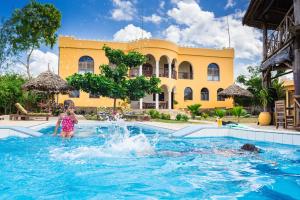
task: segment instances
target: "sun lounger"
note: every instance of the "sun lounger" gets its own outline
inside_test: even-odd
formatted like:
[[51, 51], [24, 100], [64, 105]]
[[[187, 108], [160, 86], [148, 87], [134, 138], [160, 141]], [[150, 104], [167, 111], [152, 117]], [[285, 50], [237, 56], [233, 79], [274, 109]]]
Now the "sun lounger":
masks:
[[44, 118], [45, 117], [48, 122], [50, 115], [51, 117], [51, 113], [36, 113], [28, 112], [21, 104], [17, 103], [15, 105], [17, 109], [17, 114], [11, 114], [9, 118], [11, 119], [9, 120], [18, 120], [20, 117], [20, 119], [29, 120], [30, 117], [35, 118], [42, 118], [40, 117]]

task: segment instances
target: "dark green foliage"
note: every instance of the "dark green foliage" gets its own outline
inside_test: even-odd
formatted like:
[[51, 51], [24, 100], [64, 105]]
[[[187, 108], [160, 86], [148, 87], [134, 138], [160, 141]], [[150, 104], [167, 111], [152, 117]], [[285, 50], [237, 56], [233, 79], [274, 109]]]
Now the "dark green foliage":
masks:
[[11, 74], [7, 74], [7, 75], [0, 76], [0, 113], [8, 114], [13, 113], [15, 112], [15, 108], [14, 104], [18, 102], [22, 104], [25, 108], [31, 111], [37, 111], [38, 109], [37, 105], [40, 100], [45, 98], [45, 96], [41, 94], [37, 94], [30, 92], [25, 92], [21, 90], [21, 86], [27, 81], [25, 79], [18, 75]]
[[160, 118], [160, 113], [156, 110], [153, 109], [148, 112], [150, 116], [152, 119], [156, 119]]
[[171, 118], [170, 114], [161, 113], [160, 116], [161, 119], [166, 120], [170, 120]]
[[195, 115], [196, 116], [200, 115], [200, 110], [201, 104], [192, 104], [194, 105], [187, 106], [187, 107], [191, 114], [192, 119], [195, 119]]
[[180, 113], [176, 115], [176, 120], [179, 121], [180, 121], [182, 117], [182, 113], [181, 115]]
[[239, 122], [240, 118], [241, 117], [247, 115], [247, 111], [241, 106], [236, 106], [234, 107], [233, 107], [231, 111], [232, 115], [236, 117], [237, 118], [237, 122]]
[[149, 79], [143, 76], [138, 76], [134, 78], [128, 79], [128, 71], [130, 67], [134, 67], [142, 65], [146, 61], [145, 56], [137, 52], [130, 52], [127, 54], [120, 50], [111, 49], [110, 47], [104, 46], [103, 49], [105, 51], [105, 55], [108, 57], [110, 65], [100, 65], [101, 74], [93, 74], [89, 73], [83, 74], [75, 74], [67, 78], [69, 84], [77, 89], [81, 89], [85, 92], [92, 93], [96, 95], [107, 97], [114, 99], [114, 109], [116, 106], [116, 99], [126, 100], [137, 100], [144, 97], [148, 94], [156, 93], [160, 93], [160, 89], [157, 85], [161, 82], [158, 78], [152, 77]]
[[188, 121], [188, 119], [189, 119], [187, 115], [183, 114], [180, 114], [180, 113], [176, 115], [176, 120], [179, 121]]

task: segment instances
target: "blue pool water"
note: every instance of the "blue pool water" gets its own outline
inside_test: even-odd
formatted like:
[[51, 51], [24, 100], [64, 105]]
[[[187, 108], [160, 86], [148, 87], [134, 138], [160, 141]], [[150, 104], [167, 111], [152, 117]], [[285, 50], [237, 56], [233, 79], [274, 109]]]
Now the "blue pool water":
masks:
[[121, 127], [112, 126], [106, 127], [86, 126], [76, 128], [76, 137], [70, 140], [64, 140], [58, 137], [52, 137], [53, 127], [40, 130], [45, 134], [41, 137], [21, 138], [8, 138], [0, 141], [0, 199], [123, 199], [263, 199], [300, 199], [300, 147], [261, 142], [253, 142], [264, 151], [260, 155], [246, 154], [238, 154], [237, 150], [245, 143], [250, 141], [231, 138], [202, 138], [196, 139], [170, 138], [167, 132], [133, 126], [128, 127], [129, 133]]

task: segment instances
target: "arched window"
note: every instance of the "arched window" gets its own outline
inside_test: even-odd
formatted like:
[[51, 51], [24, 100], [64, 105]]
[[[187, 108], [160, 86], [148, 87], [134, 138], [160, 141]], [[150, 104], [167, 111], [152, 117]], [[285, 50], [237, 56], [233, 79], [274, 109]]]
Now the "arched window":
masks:
[[88, 73], [88, 72], [90, 73], [94, 73], [94, 62], [93, 58], [92, 58], [88, 56], [82, 56], [79, 60], [78, 72], [79, 74]]
[[184, 93], [184, 100], [192, 100], [193, 98], [193, 92], [191, 88], [190, 87], [186, 87], [188, 88], [185, 88]]
[[223, 91], [222, 87], [221, 89], [220, 87], [217, 91], [217, 101], [225, 101], [225, 98], [224, 97], [219, 95], [219, 92]]
[[201, 91], [201, 100], [204, 101], [208, 101], [209, 99], [209, 90], [206, 88], [202, 88]]
[[209, 63], [208, 70], [208, 80], [211, 81], [219, 81], [220, 79], [219, 66], [217, 64], [213, 63], [211, 63], [210, 65]]

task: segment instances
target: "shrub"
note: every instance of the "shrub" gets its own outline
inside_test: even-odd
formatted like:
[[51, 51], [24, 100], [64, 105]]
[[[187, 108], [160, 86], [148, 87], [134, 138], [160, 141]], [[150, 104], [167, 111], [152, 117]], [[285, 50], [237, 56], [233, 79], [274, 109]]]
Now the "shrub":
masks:
[[247, 111], [245, 109], [244, 110], [242, 106], [236, 106], [232, 108], [232, 114], [237, 118], [237, 122], [239, 122], [241, 116], [245, 116], [247, 113]]
[[149, 114], [152, 119], [158, 119], [160, 117], [160, 113], [156, 110], [153, 109], [149, 111]]
[[184, 121], [188, 121], [189, 117], [187, 115], [183, 114], [181, 116], [181, 120]]
[[205, 119], [206, 119], [210, 116], [206, 113], [202, 113], [201, 116]]
[[170, 120], [171, 118], [170, 114], [167, 114], [161, 113], [160, 117], [162, 118], [160, 119], [166, 120]]
[[180, 113], [176, 115], [176, 120], [179, 121], [182, 119], [182, 113], [181, 115]]
[[215, 116], [220, 117], [218, 118], [223, 118], [225, 116], [226, 110], [222, 109], [215, 109]]
[[191, 114], [192, 119], [195, 119], [195, 116], [200, 115], [200, 110], [201, 104], [192, 104], [194, 105], [187, 106], [187, 107]]

